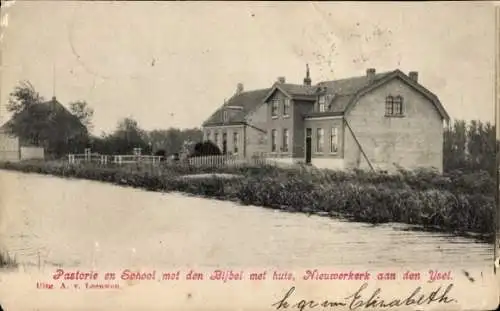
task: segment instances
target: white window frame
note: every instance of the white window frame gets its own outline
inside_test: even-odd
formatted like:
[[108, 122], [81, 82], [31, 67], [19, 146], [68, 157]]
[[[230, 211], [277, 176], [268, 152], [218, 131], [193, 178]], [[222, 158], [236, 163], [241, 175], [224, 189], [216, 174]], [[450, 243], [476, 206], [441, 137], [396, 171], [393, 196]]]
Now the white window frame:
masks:
[[386, 97], [385, 106], [385, 116], [388, 117], [403, 117], [405, 109], [404, 108], [404, 98], [399, 95], [395, 96], [389, 95]]
[[277, 152], [277, 131], [276, 129], [272, 129], [271, 132], [271, 152]]
[[285, 117], [289, 117], [290, 115], [291, 104], [290, 99], [286, 98], [284, 101], [283, 106], [283, 116]]
[[279, 112], [279, 100], [275, 99], [271, 100], [271, 117], [274, 118], [278, 118]]
[[330, 153], [335, 154], [339, 153], [338, 152], [339, 147], [338, 142], [338, 129], [337, 127], [333, 127], [331, 128], [330, 139]]
[[[324, 129], [322, 128], [317, 128], [316, 131], [316, 153], [323, 153], [324, 151]], [[320, 134], [321, 132], [321, 136]]]
[[282, 136], [282, 151], [285, 152], [289, 152], [289, 130], [287, 129], [283, 129]]
[[234, 154], [238, 154], [239, 135], [240, 134], [236, 131], [234, 132], [233, 133], [233, 152]]
[[326, 110], [326, 96], [324, 95], [320, 95], [318, 101], [318, 108], [319, 112], [325, 112]]

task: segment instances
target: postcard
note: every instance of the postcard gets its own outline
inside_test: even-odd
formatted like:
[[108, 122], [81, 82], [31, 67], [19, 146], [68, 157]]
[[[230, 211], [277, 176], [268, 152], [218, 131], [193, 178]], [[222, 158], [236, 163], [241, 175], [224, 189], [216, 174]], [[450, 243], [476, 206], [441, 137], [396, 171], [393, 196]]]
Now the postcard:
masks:
[[495, 310], [499, 304], [498, 215], [498, 137], [500, 9], [492, 2], [266, 2], [41, 1], [3, 1], [1, 11], [0, 158], [0, 310], [300, 310]]

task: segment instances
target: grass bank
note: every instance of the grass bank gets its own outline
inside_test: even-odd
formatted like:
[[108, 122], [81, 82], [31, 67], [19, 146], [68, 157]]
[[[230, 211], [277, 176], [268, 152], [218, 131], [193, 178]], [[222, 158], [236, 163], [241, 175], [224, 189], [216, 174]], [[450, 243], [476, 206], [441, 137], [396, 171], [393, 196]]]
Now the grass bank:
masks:
[[[312, 169], [308, 167], [291, 168], [287, 169], [270, 166], [254, 166], [218, 169], [165, 165], [158, 167], [136, 165], [124, 166], [101, 166], [97, 164], [86, 164], [72, 165], [62, 162], [21, 162], [19, 163], [0, 163], [0, 168], [31, 173], [47, 174], [64, 177], [94, 180], [135, 187], [153, 191], [175, 191], [224, 200], [229, 200], [292, 212], [300, 212], [346, 218], [350, 220], [377, 224], [391, 222], [397, 222], [420, 226], [426, 230], [442, 231], [462, 235], [475, 234], [484, 239], [491, 239], [494, 235], [496, 205], [495, 200], [496, 181], [485, 172], [466, 174], [458, 171], [442, 175], [426, 171], [402, 171], [393, 175], [361, 171], [345, 172]], [[194, 173], [221, 173], [242, 175], [242, 178], [232, 179], [209, 177], [190, 179], [181, 176]]]

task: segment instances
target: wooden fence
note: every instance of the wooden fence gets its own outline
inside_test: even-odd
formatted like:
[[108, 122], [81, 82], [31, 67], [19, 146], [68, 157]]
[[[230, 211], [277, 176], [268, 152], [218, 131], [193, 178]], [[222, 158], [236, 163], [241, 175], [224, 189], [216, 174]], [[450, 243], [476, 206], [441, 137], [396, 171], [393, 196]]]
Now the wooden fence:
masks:
[[148, 164], [157, 164], [161, 162], [162, 158], [161, 156], [137, 155], [109, 155], [91, 154], [85, 153], [87, 154], [68, 154], [68, 162], [71, 164], [81, 163], [86, 162], [97, 163], [105, 165], [110, 163], [122, 165], [121, 164], [143, 163]]
[[248, 164], [257, 165], [265, 164], [267, 159], [263, 156], [258, 157], [254, 157], [250, 159], [243, 159], [236, 156], [230, 155], [216, 155], [214, 156], [209, 156], [193, 157], [188, 159], [184, 162], [191, 166], [200, 167], [228, 167], [248, 165]]
[[248, 165], [261, 165], [267, 163], [265, 156], [255, 156], [250, 159], [242, 159], [236, 156], [230, 155], [225, 155], [207, 156], [186, 158], [177, 160], [166, 159], [160, 156], [138, 155], [106, 155], [86, 153], [84, 154], [68, 154], [68, 161], [70, 164], [85, 163], [98, 163], [102, 165], [111, 164], [116, 164], [120, 165], [127, 164], [137, 164], [141, 163], [148, 164], [158, 164], [165, 160], [170, 164], [185, 166], [204, 167], [230, 167]]

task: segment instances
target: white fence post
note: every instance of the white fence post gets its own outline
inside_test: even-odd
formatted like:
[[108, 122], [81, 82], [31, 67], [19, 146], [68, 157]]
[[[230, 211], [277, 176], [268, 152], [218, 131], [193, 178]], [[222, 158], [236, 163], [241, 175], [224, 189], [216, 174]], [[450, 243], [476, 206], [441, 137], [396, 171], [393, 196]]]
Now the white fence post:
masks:
[[[241, 159], [234, 155], [227, 154], [225, 155], [213, 155], [188, 158], [179, 162], [178, 165], [185, 165], [210, 167], [214, 168], [230, 166], [240, 166], [246, 163], [253, 165], [260, 165], [268, 163], [264, 154], [256, 154], [249, 159]], [[69, 164], [78, 163], [82, 161], [94, 161], [99, 162], [103, 165], [108, 164], [109, 162], [120, 165], [131, 163], [141, 163], [153, 165], [156, 165], [162, 161], [162, 156], [146, 155], [141, 155], [137, 154], [133, 155], [92, 155], [87, 149], [85, 154], [67, 154]]]
[[105, 155], [101, 155], [100, 158], [100, 163], [103, 164], [107, 164], [107, 156]]
[[91, 160], [91, 149], [89, 148], [85, 148], [84, 153], [85, 161], [88, 162]]

